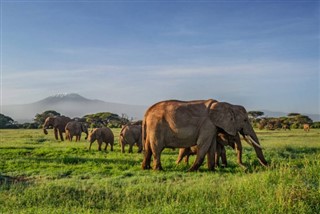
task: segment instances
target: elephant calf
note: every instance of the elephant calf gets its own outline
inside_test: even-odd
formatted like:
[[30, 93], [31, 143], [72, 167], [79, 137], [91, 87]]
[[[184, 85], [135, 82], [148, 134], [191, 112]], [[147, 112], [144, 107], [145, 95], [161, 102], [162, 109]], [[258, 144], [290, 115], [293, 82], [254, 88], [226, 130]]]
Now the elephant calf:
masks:
[[104, 141], [106, 144], [104, 151], [105, 150], [106, 152], [107, 146], [109, 143], [111, 147], [111, 151], [113, 151], [114, 139], [114, 135], [112, 131], [107, 127], [102, 127], [104, 128], [96, 128], [91, 131], [88, 138], [89, 138], [90, 143], [89, 150], [91, 150], [91, 146], [94, 141], [97, 140], [98, 144], [98, 150], [101, 151], [101, 146]]
[[[232, 147], [234, 150], [235, 146], [235, 139], [228, 135], [223, 133], [218, 133], [217, 142], [217, 148], [215, 156], [215, 165], [218, 166], [219, 164], [219, 160], [221, 157], [222, 165], [223, 167], [227, 166], [227, 164], [226, 151], [224, 147], [228, 145]], [[193, 147], [185, 148], [180, 148], [178, 158], [176, 162], [178, 165], [185, 156], [185, 163], [189, 164], [188, 163], [190, 154], [191, 155], [193, 155], [197, 154], [198, 150], [197, 146], [191, 146]]]
[[71, 141], [72, 141], [74, 135], [76, 138], [76, 142], [79, 141], [80, 141], [81, 135], [82, 132], [86, 133], [86, 135], [85, 139], [89, 138], [88, 137], [88, 129], [85, 123], [82, 123], [78, 121], [70, 121], [72, 122], [68, 122], [65, 128], [66, 138], [67, 139]]
[[140, 125], [128, 124], [123, 127], [120, 132], [119, 142], [121, 146], [121, 152], [124, 153], [125, 153], [125, 145], [128, 144], [129, 146], [129, 153], [132, 153], [133, 151], [133, 145], [135, 144], [139, 147], [138, 152], [139, 154], [142, 150], [142, 126]]

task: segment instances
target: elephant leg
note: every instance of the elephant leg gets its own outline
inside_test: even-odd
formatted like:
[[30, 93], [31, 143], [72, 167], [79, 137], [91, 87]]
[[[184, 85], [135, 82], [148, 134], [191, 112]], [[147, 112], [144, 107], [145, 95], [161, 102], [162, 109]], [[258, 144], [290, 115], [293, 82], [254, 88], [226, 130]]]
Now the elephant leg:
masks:
[[93, 142], [91, 142], [89, 148], [89, 150], [91, 150], [91, 146]]
[[63, 132], [61, 131], [59, 131], [59, 133], [61, 141], [64, 141]]
[[101, 151], [102, 141], [100, 140], [98, 140], [98, 150]]
[[125, 143], [123, 139], [122, 138], [124, 137], [120, 137], [120, 142], [119, 140], [121, 147], [121, 152], [124, 153], [125, 153]]
[[146, 140], [144, 146], [144, 158], [142, 164], [142, 169], [147, 170], [145, 169], [149, 169], [151, 168], [150, 166], [151, 158], [152, 154], [149, 140]]
[[217, 148], [216, 148], [217, 146], [216, 137], [214, 137], [211, 142], [211, 144], [207, 153], [207, 164], [208, 168], [210, 171], [214, 171], [215, 169], [215, 155]]
[[113, 143], [110, 143], [110, 151], [113, 151]]
[[[106, 152], [107, 148], [108, 144], [109, 143], [105, 142], [105, 147], [104, 149]], [[101, 144], [102, 144], [102, 143], [101, 142]]]
[[141, 153], [143, 148], [142, 149], [142, 144], [140, 143], [137, 144], [138, 148], [138, 153]]
[[185, 161], [187, 164], [188, 160], [188, 155], [190, 152], [190, 148], [180, 148], [179, 150], [179, 154], [177, 159], [176, 161], [176, 165], [177, 163], [178, 165], [185, 156]]
[[226, 167], [227, 166], [227, 162], [226, 153], [225, 146], [221, 146], [221, 150], [220, 154], [222, 163], [221, 165], [222, 167]]
[[140, 134], [140, 138], [138, 140], [137, 145], [139, 149], [138, 148], [138, 153], [141, 153], [143, 149], [142, 142], [142, 137]]
[[129, 153], [133, 153], [133, 144], [130, 144], [129, 147]]
[[161, 157], [161, 153], [163, 149], [159, 150], [161, 151], [153, 151], [152, 153], [154, 157], [153, 162], [153, 169], [156, 170], [163, 170], [160, 159]]
[[[154, 157], [153, 162], [153, 169], [156, 170], [163, 170], [161, 163], [161, 153], [164, 148], [162, 145], [162, 143], [156, 142], [155, 142], [151, 144], [151, 149], [153, 157]], [[159, 140], [160, 142], [162, 141], [160, 140]], [[157, 139], [156, 141], [158, 141]]]
[[121, 146], [121, 152], [124, 153], [125, 153], [125, 145], [122, 141]]
[[58, 129], [56, 128], [54, 128], [54, 131], [55, 139], [58, 140]]
[[215, 165], [216, 167], [220, 166], [220, 161], [221, 149], [222, 145], [219, 143], [217, 143], [217, 150], [216, 150], [214, 159], [215, 161]]
[[241, 167], [246, 168], [242, 161], [242, 147], [241, 142], [239, 137], [239, 143], [237, 138], [237, 143], [236, 141], [235, 147], [237, 155], [237, 162]]
[[[208, 167], [210, 164], [210, 171], [213, 167], [214, 170], [214, 152], [212, 155], [212, 151], [215, 152], [215, 148], [213, 146], [211, 149], [212, 139], [212, 132], [208, 133], [209, 132], [205, 132], [201, 134], [200, 134], [197, 142], [198, 148], [196, 159], [192, 166], [190, 167], [188, 171], [196, 171], [200, 167], [204, 160], [205, 155], [208, 154]], [[210, 149], [210, 152], [208, 153], [209, 149]]]

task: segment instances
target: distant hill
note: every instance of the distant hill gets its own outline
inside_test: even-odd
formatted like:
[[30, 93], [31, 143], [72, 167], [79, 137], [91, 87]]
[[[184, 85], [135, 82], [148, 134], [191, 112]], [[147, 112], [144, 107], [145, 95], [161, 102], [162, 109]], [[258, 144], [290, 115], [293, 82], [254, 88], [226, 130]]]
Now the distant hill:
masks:
[[[20, 123], [27, 122], [31, 122], [37, 113], [41, 113], [47, 110], [54, 110], [64, 115], [71, 117], [81, 117], [85, 115], [90, 114], [101, 112], [110, 112], [118, 114], [120, 117], [124, 112], [130, 119], [131, 117], [136, 120], [142, 119], [147, 106], [132, 105], [108, 102], [103, 101], [94, 99], [89, 99], [75, 93], [68, 94], [59, 94], [48, 97], [36, 102], [28, 104], [16, 105], [2, 105], [2, 112], [3, 114], [12, 118]], [[271, 117], [276, 117], [285, 116], [289, 113], [277, 112], [265, 110], [261, 110], [264, 114], [264, 116]], [[320, 121], [320, 115], [316, 114], [308, 114], [300, 113], [310, 117], [314, 121]]]
[[78, 94], [73, 93], [69, 94], [60, 94], [54, 95], [33, 103], [28, 104], [16, 105], [2, 105], [2, 113], [10, 117], [19, 122], [28, 122], [32, 121], [34, 117], [37, 113], [41, 113], [47, 110], [54, 110], [64, 115], [71, 117], [81, 117], [85, 115], [100, 112], [110, 112], [118, 114], [120, 117], [124, 112], [129, 118], [138, 119], [142, 119], [144, 113], [147, 108], [146, 106], [132, 105], [116, 103], [108, 102], [97, 100], [88, 99]]

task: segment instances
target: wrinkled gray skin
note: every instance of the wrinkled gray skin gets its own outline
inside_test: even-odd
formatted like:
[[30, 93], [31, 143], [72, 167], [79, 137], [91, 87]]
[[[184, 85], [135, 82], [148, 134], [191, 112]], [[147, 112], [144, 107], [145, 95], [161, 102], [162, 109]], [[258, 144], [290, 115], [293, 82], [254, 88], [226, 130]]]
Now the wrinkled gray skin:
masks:
[[88, 129], [86, 124], [82, 122], [76, 121], [72, 121], [68, 122], [65, 128], [66, 135], [66, 139], [72, 141], [74, 136], [76, 137], [76, 142], [81, 140], [81, 134], [83, 131], [86, 135], [85, 139], [89, 138], [88, 137]]
[[111, 147], [111, 151], [113, 151], [114, 139], [114, 135], [110, 128], [106, 127], [102, 127], [104, 128], [96, 128], [91, 131], [90, 131], [88, 139], [90, 143], [89, 150], [91, 150], [91, 146], [94, 141], [97, 140], [98, 144], [98, 150], [101, 151], [101, 148], [103, 141], [106, 145], [104, 150], [106, 151], [108, 143]]
[[120, 132], [119, 141], [119, 142], [121, 146], [121, 152], [124, 153], [125, 153], [125, 145], [129, 145], [129, 153], [132, 153], [133, 151], [133, 147], [135, 144], [139, 147], [138, 152], [139, 154], [142, 150], [142, 137], [141, 139], [142, 126], [140, 125], [135, 125], [129, 124], [124, 126], [123, 126]]
[[[218, 133], [217, 144], [217, 150], [215, 156], [215, 166], [219, 166], [220, 165], [219, 161], [220, 157], [222, 162], [222, 167], [226, 167], [227, 166], [227, 162], [225, 146], [229, 146], [233, 148], [234, 150], [235, 146], [235, 143], [236, 137], [231, 136], [223, 133]], [[189, 148], [183, 148], [179, 149], [179, 154], [176, 163], [179, 164], [184, 157], [186, 157], [185, 158], [184, 162], [188, 164], [189, 164], [189, 156], [192, 155], [196, 155], [198, 150], [197, 147], [198, 146], [193, 146]], [[238, 136], [238, 135], [239, 134], [235, 135]]]
[[162, 170], [160, 158], [162, 152], [164, 148], [188, 148], [197, 145], [198, 148], [196, 160], [188, 171], [194, 171], [198, 169], [203, 162], [206, 155], [209, 170], [214, 170], [214, 156], [216, 152], [217, 142], [217, 128], [221, 129], [231, 136], [235, 136], [238, 132], [246, 137], [250, 143], [254, 144], [254, 148], [260, 161], [265, 165], [268, 165], [263, 156], [259, 141], [251, 125], [246, 111], [244, 107], [210, 99], [210, 100], [183, 101], [173, 100], [165, 101], [157, 103], [150, 107], [146, 112], [143, 120], [142, 137], [144, 149], [144, 157], [142, 165], [142, 169], [150, 169], [151, 156], [154, 156], [154, 169], [158, 170]]
[[62, 142], [63, 141], [64, 141], [63, 133], [65, 132], [65, 127], [67, 123], [71, 121], [71, 118], [63, 116], [51, 116], [47, 117], [43, 125], [43, 130], [44, 134], [48, 135], [48, 131], [46, 129], [50, 128], [48, 127], [53, 127], [54, 131], [54, 135], [56, 140], [58, 140], [58, 133]]

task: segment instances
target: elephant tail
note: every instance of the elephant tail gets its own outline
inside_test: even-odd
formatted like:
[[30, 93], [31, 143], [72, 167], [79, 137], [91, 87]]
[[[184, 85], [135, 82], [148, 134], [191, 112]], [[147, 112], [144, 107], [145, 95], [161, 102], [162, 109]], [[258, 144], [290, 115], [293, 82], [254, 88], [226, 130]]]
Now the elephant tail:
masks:
[[144, 152], [146, 148], [145, 149], [146, 136], [146, 132], [147, 126], [145, 118], [144, 118], [142, 122], [142, 130], [141, 135], [142, 133], [142, 145]]

